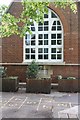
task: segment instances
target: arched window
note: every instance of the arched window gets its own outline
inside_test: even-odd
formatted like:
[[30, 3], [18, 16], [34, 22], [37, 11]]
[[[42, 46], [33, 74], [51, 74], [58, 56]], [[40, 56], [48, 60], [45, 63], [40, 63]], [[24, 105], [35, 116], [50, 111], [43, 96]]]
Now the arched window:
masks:
[[30, 27], [32, 31], [33, 34], [31, 35], [27, 33], [26, 33], [24, 45], [24, 62], [32, 62], [30, 61], [35, 60], [37, 62], [49, 62], [47, 63], [52, 62], [63, 62], [63, 27], [59, 17], [58, 17], [56, 13], [49, 9], [48, 14], [49, 15], [45, 14], [44, 15], [44, 23], [38, 22], [40, 23], [33, 22], [35, 23], [30, 26]]

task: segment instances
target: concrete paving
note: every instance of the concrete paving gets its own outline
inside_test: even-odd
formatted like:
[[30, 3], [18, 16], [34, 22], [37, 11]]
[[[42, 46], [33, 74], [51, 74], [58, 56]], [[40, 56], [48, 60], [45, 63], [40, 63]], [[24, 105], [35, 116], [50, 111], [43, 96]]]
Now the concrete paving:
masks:
[[[56, 92], [52, 90], [51, 94], [37, 94], [25, 93], [25, 89], [22, 89], [17, 92], [13, 93], [7, 92], [0, 93], [0, 119], [1, 117], [4, 118], [59, 118], [59, 112], [65, 110], [79, 105], [80, 104], [79, 102], [79, 98], [80, 94], [78, 93], [66, 93]], [[77, 116], [78, 119], [78, 114], [80, 111], [78, 111]], [[63, 117], [66, 118], [66, 116]]]
[[78, 107], [80, 107], [80, 106], [75, 106], [70, 108], [69, 108], [65, 110], [63, 110], [58, 113], [60, 118], [61, 118], [62, 115], [62, 118], [64, 114], [68, 119], [68, 117], [71, 118], [78, 118]]

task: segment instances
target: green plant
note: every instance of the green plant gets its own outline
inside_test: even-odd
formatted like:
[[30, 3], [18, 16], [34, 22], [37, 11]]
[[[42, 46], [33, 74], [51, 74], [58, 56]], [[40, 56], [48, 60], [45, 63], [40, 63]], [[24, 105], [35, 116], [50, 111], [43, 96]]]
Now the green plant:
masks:
[[[7, 9], [7, 7], [5, 6], [1, 6], [0, 9], [0, 19], [1, 17], [0, 32], [1, 34], [0, 35], [1, 39], [3, 37], [9, 37], [11, 35], [16, 34], [21, 36], [21, 37], [25, 36], [25, 33], [28, 32], [31, 34], [32, 32], [29, 27], [33, 22], [34, 21], [39, 22], [43, 22], [44, 10], [46, 14], [47, 13], [48, 13], [47, 9], [47, 5], [48, 7], [50, 2], [48, 1], [50, 0], [43, 1], [39, 1], [35, 2], [34, 0], [22, 0], [22, 7], [23, 7], [19, 17], [18, 18], [14, 16], [16, 15], [14, 15], [9, 13], [9, 11], [5, 12]], [[77, 9], [76, 0], [52, 0], [54, 1], [54, 5], [57, 7], [65, 8], [66, 7], [70, 7], [73, 12], [76, 13]], [[23, 23], [22, 24], [20, 27], [19, 23]]]
[[6, 75], [6, 71], [8, 69], [1, 66], [0, 67], [0, 77], [5, 77]]
[[58, 80], [62, 79], [62, 75], [58, 75]]
[[37, 78], [37, 73], [38, 75], [39, 68], [38, 64], [34, 61], [33, 60], [29, 66], [28, 64], [27, 73], [26, 71], [26, 76], [28, 79], [31, 78]]

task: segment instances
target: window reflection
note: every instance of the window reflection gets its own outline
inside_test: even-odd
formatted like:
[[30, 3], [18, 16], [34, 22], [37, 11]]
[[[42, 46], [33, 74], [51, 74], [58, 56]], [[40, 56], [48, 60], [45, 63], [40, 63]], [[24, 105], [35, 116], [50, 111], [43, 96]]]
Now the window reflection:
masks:
[[30, 45], [30, 35], [28, 34], [27, 33], [25, 41], [26, 45]]

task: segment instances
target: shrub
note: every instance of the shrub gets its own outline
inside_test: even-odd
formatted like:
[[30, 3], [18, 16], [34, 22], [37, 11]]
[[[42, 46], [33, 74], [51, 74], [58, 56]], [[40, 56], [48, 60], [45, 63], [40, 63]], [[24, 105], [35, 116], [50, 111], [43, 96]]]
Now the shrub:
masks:
[[1, 66], [0, 69], [0, 77], [5, 77], [6, 75], [6, 70], [8, 69]]
[[62, 76], [60, 75], [58, 75], [58, 80], [62, 79]]
[[29, 66], [28, 64], [27, 73], [26, 71], [26, 76], [28, 79], [31, 78], [36, 78], [39, 70], [39, 68], [38, 64], [34, 61], [33, 60]]

